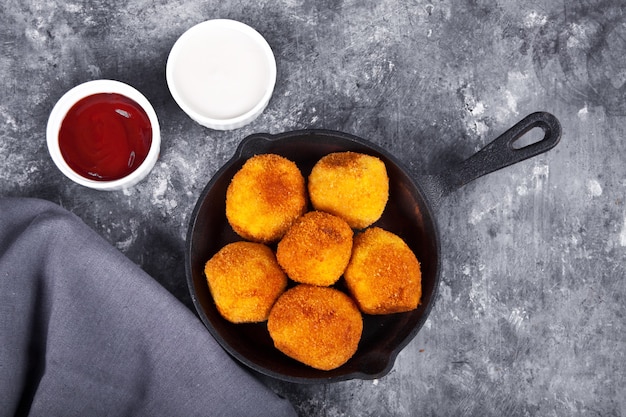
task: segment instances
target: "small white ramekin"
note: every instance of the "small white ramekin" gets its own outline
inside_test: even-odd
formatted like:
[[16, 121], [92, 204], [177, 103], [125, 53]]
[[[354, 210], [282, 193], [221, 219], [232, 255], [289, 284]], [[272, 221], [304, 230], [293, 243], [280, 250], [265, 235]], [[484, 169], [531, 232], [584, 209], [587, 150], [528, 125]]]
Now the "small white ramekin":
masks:
[[174, 44], [168, 57], [166, 68], [166, 78], [169, 90], [180, 108], [190, 117], [198, 123], [206, 127], [217, 130], [229, 130], [239, 128], [251, 122], [261, 114], [268, 104], [272, 95], [276, 81], [276, 61], [271, 48], [262, 35], [246, 24], [228, 19], [213, 19], [195, 25], [182, 34]]
[[[94, 189], [108, 191], [119, 190], [131, 187], [143, 179], [152, 170], [159, 156], [161, 140], [159, 123], [155, 112], [151, 104], [144, 95], [134, 88], [122, 82], [112, 80], [101, 79], [86, 82], [76, 86], [65, 93], [57, 102], [50, 113], [47, 125], [46, 137], [48, 149], [53, 162], [64, 175], [76, 183]], [[133, 171], [123, 178], [107, 181], [97, 181], [86, 178], [72, 170], [61, 154], [58, 137], [62, 122], [70, 109], [79, 101], [86, 97], [102, 93], [116, 93], [124, 96], [134, 101], [141, 106], [148, 116], [152, 130], [151, 146], [145, 160]]]

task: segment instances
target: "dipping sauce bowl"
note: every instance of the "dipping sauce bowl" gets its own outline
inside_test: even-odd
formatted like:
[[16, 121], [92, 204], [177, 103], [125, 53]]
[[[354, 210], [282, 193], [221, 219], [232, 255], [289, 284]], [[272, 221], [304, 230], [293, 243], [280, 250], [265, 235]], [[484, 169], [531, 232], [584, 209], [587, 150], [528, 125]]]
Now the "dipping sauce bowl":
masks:
[[61, 172], [74, 182], [87, 187], [100, 190], [119, 190], [133, 186], [143, 179], [154, 167], [160, 151], [160, 128], [156, 114], [151, 104], [139, 91], [124, 83], [112, 80], [94, 80], [76, 86], [63, 95], [55, 105], [49, 117], [47, 127], [47, 146], [52, 159]]
[[203, 126], [217, 130], [229, 130], [241, 127], [251, 122], [261, 114], [269, 102], [276, 82], [276, 64], [274, 55], [267, 41], [254, 29], [244, 23], [227, 19], [214, 19], [197, 24], [183, 33], [173, 46], [168, 57], [166, 69], [166, 76], [168, 87], [174, 99], [182, 110], [190, 117]]

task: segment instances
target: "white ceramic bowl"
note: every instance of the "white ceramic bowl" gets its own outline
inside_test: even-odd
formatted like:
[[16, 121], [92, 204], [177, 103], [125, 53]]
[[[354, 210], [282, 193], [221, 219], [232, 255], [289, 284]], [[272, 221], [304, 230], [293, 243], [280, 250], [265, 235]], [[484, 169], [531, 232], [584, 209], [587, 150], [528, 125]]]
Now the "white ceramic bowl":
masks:
[[[76, 183], [93, 189], [110, 191], [123, 189], [133, 186], [143, 179], [153, 168], [159, 156], [161, 139], [159, 123], [155, 112], [149, 101], [137, 89], [118, 81], [101, 79], [86, 82], [71, 89], [62, 96], [55, 105], [50, 114], [47, 125], [47, 146], [52, 159], [60, 171], [67, 177]], [[140, 105], [147, 115], [151, 125], [152, 133], [151, 144], [146, 158], [137, 168], [127, 175], [119, 179], [102, 181], [89, 179], [74, 171], [65, 160], [62, 155], [59, 143], [59, 132], [64, 119], [71, 108], [82, 99], [100, 93], [115, 93], [127, 97]]]
[[228, 130], [241, 127], [251, 122], [259, 116], [267, 106], [272, 95], [276, 80], [276, 64], [274, 55], [268, 43], [256, 30], [241, 22], [225, 19], [214, 19], [197, 24], [181, 35], [172, 48], [168, 57], [166, 69], [167, 84], [174, 99], [184, 112], [198, 123], [206, 127], [218, 130]]

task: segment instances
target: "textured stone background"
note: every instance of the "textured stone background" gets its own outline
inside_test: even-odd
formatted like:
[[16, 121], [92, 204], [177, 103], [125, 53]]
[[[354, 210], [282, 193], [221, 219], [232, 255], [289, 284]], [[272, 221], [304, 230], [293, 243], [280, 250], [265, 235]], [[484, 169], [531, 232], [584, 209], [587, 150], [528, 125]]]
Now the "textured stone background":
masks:
[[[438, 212], [444, 255], [442, 280], [436, 304], [423, 330], [401, 353], [392, 372], [381, 380], [345, 382], [331, 385], [300, 386], [267, 380], [271, 387], [291, 399], [302, 416], [463, 416], [626, 416], [626, 204], [626, 8], [621, 0], [432, 0], [259, 0], [255, 1], [145, 0], [4, 0], [0, 6], [0, 195], [38, 197], [51, 200], [74, 212], [189, 306], [184, 274], [184, 242], [189, 215], [202, 188], [248, 134], [264, 131], [273, 133], [310, 127], [334, 129], [362, 136], [384, 146], [416, 174], [447, 167], [473, 153], [527, 114], [542, 109], [556, 114], [563, 126], [563, 140], [553, 151], [475, 181], [445, 199]], [[99, 78], [116, 79], [133, 85], [151, 99], [162, 124], [163, 144], [159, 162], [146, 180], [125, 192], [96, 192], [70, 183], [53, 165], [44, 143], [48, 112], [63, 93], [80, 82]], [[164, 77], [166, 57], [176, 38], [192, 25], [209, 18], [232, 18], [253, 26], [266, 37], [277, 57], [278, 81], [273, 99], [262, 116], [243, 129], [219, 133], [197, 125], [182, 113], [169, 94]]]

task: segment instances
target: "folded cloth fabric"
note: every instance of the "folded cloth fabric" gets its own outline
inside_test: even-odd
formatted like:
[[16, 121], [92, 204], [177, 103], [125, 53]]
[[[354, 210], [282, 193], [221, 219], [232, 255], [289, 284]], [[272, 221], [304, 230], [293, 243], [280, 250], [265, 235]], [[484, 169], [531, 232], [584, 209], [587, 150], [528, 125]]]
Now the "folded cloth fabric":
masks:
[[276, 395], [231, 359], [204, 328], [195, 315], [159, 284], [72, 214], [52, 203], [36, 199], [0, 198], [0, 416], [240, 416], [296, 416], [290, 403]]

